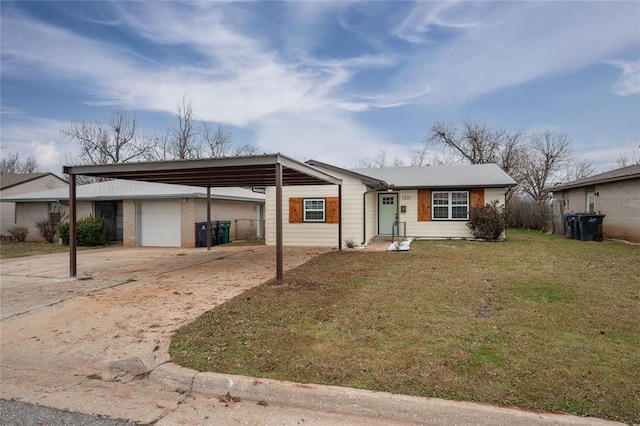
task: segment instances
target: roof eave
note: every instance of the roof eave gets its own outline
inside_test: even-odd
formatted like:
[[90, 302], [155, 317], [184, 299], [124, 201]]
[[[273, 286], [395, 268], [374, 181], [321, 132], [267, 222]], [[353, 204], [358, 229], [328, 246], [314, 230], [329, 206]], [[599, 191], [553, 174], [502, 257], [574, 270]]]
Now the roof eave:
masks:
[[344, 173], [358, 179], [360, 179], [363, 184], [372, 187], [379, 187], [388, 188], [392, 186], [384, 181], [365, 175], [345, 169], [325, 163], [315, 160], [309, 160], [305, 163], [312, 166], [321, 167], [340, 173]]
[[633, 174], [631, 175], [621, 176], [604, 179], [584, 180], [580, 182], [559, 185], [549, 188], [544, 189], [551, 192], [564, 191], [562, 190], [574, 189], [594, 185], [610, 183], [627, 180], [640, 178], [640, 174]]

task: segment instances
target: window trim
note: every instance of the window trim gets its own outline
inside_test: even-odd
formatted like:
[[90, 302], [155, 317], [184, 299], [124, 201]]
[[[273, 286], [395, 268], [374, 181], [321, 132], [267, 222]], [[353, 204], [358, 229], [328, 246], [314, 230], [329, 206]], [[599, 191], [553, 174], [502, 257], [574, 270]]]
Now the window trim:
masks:
[[[431, 190], [431, 217], [433, 221], [469, 221], [470, 199], [470, 190]], [[466, 203], [454, 205], [452, 202], [452, 193], [462, 193], [466, 194]], [[452, 217], [453, 207], [462, 207], [466, 207], [466, 217], [462, 218], [456, 218]], [[445, 205], [435, 203], [435, 198], [437, 194], [444, 194], [442, 193], [448, 194], [447, 199], [447, 204]], [[441, 208], [443, 207], [447, 207], [447, 218], [436, 217], [435, 212], [437, 208]]]
[[[304, 223], [322, 223], [326, 222], [326, 209], [327, 205], [326, 198], [319, 198], [303, 198], [302, 205], [303, 209], [302, 214], [302, 218]], [[318, 201], [322, 202], [322, 209], [307, 209], [307, 201]], [[315, 212], [322, 211], [322, 219], [307, 219], [307, 211], [311, 212]]]

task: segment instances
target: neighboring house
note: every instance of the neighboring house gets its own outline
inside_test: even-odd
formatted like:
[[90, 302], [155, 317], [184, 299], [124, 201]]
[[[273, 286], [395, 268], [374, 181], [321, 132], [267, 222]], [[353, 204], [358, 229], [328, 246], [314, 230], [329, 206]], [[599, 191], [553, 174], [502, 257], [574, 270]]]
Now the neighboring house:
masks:
[[621, 238], [640, 243], [640, 165], [632, 165], [607, 172], [583, 179], [548, 188], [556, 199], [563, 200], [565, 213], [576, 212], [598, 213], [606, 215], [603, 220], [602, 231], [604, 237]]
[[[207, 201], [206, 188], [126, 180], [113, 180], [103, 182], [76, 186], [77, 219], [91, 215], [106, 220], [107, 236], [110, 241], [122, 241], [124, 246], [194, 247], [196, 243], [195, 223], [207, 221]], [[211, 220], [231, 220], [230, 239], [263, 236], [264, 194], [241, 188], [211, 188]], [[48, 216], [50, 212], [57, 211], [63, 222], [68, 216], [69, 192], [67, 188], [21, 194], [11, 198], [16, 204], [16, 222], [29, 228], [29, 240], [41, 239], [35, 227], [36, 221]]]
[[68, 188], [68, 182], [52, 173], [30, 173], [28, 174], [0, 174], [0, 234], [4, 235], [8, 235], [8, 230], [13, 227], [16, 223], [15, 204], [11, 202], [5, 202], [6, 198], [30, 192], [58, 188]]
[[[343, 240], [366, 245], [375, 237], [396, 235], [412, 237], [473, 238], [467, 226], [469, 209], [475, 206], [482, 206], [494, 200], [504, 205], [506, 190], [517, 183], [495, 164], [439, 166], [423, 166], [359, 169], [349, 170], [312, 160], [306, 163], [343, 181], [341, 211]], [[287, 186], [283, 187], [284, 224], [284, 244], [292, 246], [299, 245], [335, 246], [338, 238], [339, 207], [338, 186]], [[275, 244], [275, 187], [266, 187], [267, 244]]]

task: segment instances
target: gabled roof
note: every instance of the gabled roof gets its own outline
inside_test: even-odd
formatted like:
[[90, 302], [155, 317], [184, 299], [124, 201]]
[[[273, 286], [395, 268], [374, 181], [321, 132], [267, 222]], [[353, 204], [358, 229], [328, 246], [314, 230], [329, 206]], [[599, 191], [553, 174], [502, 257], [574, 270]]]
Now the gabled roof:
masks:
[[306, 163], [312, 166], [317, 167], [339, 173], [343, 173], [353, 177], [361, 180], [363, 184], [375, 188], [382, 187], [386, 188], [390, 186], [385, 182], [379, 179], [373, 178], [364, 174], [353, 171], [335, 166], [315, 160], [310, 160], [306, 162]]
[[67, 182], [54, 174], [49, 172], [50, 173], [36, 173], [14, 174], [0, 174], [0, 190], [4, 190], [17, 185], [23, 184], [42, 177], [51, 176], [57, 179], [66, 183]]
[[468, 165], [418, 166], [350, 169], [353, 172], [381, 180], [396, 188], [444, 188], [467, 187], [501, 187], [517, 185], [515, 181], [496, 164], [474, 164]]
[[[206, 198], [206, 188], [138, 181], [115, 180], [77, 186], [76, 193], [76, 200], [83, 201], [115, 200], [134, 199]], [[6, 199], [6, 201], [19, 202], [45, 202], [68, 201], [70, 191], [66, 188], [50, 189], [17, 195]], [[264, 194], [254, 192], [248, 189], [224, 187], [220, 188], [211, 188], [211, 199], [263, 202], [265, 198]]]
[[548, 189], [551, 191], [555, 191], [576, 188], [598, 184], [607, 183], [631, 179], [640, 178], [640, 164], [636, 164], [596, 175], [564, 184], [557, 185]]

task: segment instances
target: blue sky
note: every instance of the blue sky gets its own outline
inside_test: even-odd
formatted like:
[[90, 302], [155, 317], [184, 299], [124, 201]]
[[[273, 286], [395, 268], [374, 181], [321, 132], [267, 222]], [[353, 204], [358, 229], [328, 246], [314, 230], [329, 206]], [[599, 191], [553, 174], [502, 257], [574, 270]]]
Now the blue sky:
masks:
[[593, 160], [598, 172], [610, 169], [616, 157], [640, 153], [640, 2], [356, 2], [128, 2], [1, 2], [1, 148], [4, 153], [19, 153], [22, 159], [34, 154], [44, 169], [60, 174], [65, 160], [75, 153], [75, 145], [60, 136], [60, 129], [79, 119], [103, 121], [115, 105], [136, 113], [142, 130], [163, 130], [175, 124], [175, 113], [183, 96], [190, 101], [198, 118], [223, 124], [232, 130], [236, 144], [255, 144], [261, 152], [281, 152], [301, 160], [314, 159], [349, 168], [384, 147], [390, 156], [407, 160], [435, 121], [475, 120], [510, 130], [566, 132], [573, 141], [577, 157]]

